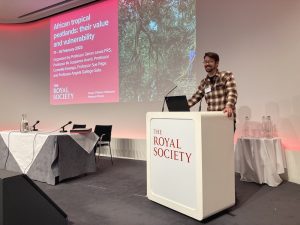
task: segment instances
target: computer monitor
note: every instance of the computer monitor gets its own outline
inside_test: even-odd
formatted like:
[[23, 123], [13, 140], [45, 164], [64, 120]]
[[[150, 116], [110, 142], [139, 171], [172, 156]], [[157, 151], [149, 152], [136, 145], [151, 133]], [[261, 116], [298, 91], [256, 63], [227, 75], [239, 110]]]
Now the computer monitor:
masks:
[[185, 95], [181, 95], [183, 96], [169, 96], [165, 97], [165, 99], [168, 109], [170, 112], [183, 111], [190, 111], [188, 104], [188, 103], [187, 99]]

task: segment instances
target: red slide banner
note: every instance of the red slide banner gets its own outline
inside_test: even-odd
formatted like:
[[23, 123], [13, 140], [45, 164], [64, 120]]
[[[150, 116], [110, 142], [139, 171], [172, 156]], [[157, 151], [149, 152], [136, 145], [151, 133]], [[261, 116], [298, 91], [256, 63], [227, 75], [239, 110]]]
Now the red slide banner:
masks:
[[119, 102], [119, 69], [118, 46], [118, 0], [111, 0], [101, 2], [78, 10], [51, 18], [50, 23], [50, 103], [54, 105], [90, 103], [115, 102]]

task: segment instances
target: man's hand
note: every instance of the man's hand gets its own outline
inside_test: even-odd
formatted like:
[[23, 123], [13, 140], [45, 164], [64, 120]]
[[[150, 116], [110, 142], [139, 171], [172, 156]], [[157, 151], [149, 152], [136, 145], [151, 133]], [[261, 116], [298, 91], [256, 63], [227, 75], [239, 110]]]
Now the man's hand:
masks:
[[227, 114], [228, 117], [231, 117], [233, 115], [233, 111], [232, 108], [228, 107], [227, 107], [222, 111]]

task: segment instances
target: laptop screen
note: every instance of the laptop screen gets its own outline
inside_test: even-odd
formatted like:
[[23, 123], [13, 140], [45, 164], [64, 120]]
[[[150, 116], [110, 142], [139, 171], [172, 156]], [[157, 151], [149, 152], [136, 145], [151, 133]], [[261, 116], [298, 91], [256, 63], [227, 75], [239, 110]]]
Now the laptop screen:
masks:
[[170, 112], [183, 111], [190, 111], [188, 104], [187, 99], [185, 95], [181, 96], [169, 96], [165, 97], [165, 99], [168, 109]]

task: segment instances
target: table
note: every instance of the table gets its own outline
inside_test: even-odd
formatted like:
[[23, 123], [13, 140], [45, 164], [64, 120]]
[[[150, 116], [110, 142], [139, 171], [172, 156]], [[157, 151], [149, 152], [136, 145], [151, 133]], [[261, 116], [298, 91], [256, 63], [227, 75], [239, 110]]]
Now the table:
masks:
[[75, 134], [54, 132], [50, 133], [34, 132], [23, 133], [16, 131], [0, 131], [0, 168], [25, 174], [32, 179], [54, 185], [65, 179], [96, 171], [95, 157], [93, 149], [99, 137], [95, 133], [81, 134]]
[[235, 146], [235, 171], [241, 175], [241, 180], [243, 181], [256, 182], [260, 184], [265, 183], [270, 186], [275, 187], [279, 185], [282, 181], [279, 175], [284, 173], [284, 168], [286, 168], [286, 160], [284, 151], [282, 147], [281, 140], [280, 138], [238, 138], [237, 142]]

